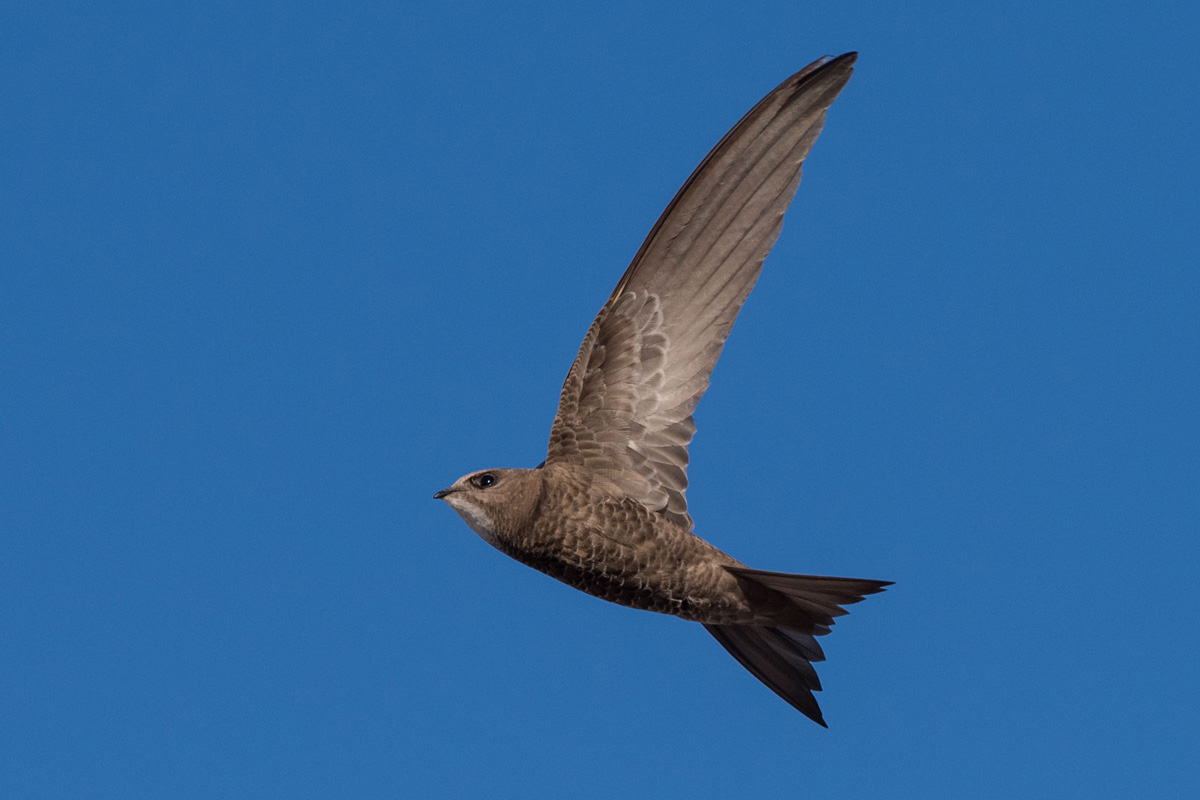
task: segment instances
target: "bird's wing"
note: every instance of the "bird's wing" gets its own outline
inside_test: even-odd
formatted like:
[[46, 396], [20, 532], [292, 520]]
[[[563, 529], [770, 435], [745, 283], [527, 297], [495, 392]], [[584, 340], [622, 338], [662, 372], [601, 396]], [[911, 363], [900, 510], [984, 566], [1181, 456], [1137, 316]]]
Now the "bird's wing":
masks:
[[780, 232], [783, 217], [799, 182], [802, 163], [822, 128], [826, 110], [849, 79], [856, 53], [816, 61], [783, 82], [744, 116], [699, 165], [664, 211], [590, 328], [565, 381], [551, 434], [547, 462], [581, 464], [615, 482], [624, 492], [687, 530], [693, 528], [685, 500], [687, 447], [695, 431], [692, 415], [737, 315], [759, 275], [763, 261]]

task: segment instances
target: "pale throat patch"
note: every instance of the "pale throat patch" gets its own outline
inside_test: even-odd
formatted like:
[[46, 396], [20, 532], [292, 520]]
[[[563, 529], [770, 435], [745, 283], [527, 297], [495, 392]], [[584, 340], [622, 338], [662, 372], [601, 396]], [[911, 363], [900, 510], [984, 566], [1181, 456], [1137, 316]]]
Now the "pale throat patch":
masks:
[[452, 494], [446, 498], [446, 502], [452, 507], [473, 531], [490, 544], [497, 545], [497, 538], [489, 520], [481, 507], [458, 494]]

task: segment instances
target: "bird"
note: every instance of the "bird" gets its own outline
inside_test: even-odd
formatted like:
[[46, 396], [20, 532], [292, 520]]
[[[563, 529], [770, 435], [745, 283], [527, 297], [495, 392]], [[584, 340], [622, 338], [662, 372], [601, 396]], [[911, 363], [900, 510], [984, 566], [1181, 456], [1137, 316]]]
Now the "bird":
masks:
[[827, 110], [851, 76], [857, 52], [818, 59], [784, 81], [745, 114], [701, 162], [667, 206], [589, 328], [562, 388], [545, 460], [533, 469], [493, 468], [468, 473], [433, 496], [447, 503], [477, 535], [506, 555], [582, 591], [610, 602], [699, 622], [746, 669], [789, 704], [823, 727], [828, 727], [813, 693], [822, 687], [812, 663], [826, 658], [818, 640], [850, 606], [892, 582], [754, 570], [697, 536], [686, 503], [688, 447], [696, 429], [692, 416], [737, 316], [781, 230], [783, 216], [799, 184], [803, 162], [822, 129]]

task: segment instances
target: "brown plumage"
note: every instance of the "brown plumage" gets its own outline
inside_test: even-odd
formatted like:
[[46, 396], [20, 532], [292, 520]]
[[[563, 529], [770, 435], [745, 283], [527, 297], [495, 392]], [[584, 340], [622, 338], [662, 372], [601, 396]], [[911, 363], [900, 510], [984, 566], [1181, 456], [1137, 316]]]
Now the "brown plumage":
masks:
[[889, 582], [760, 572], [746, 567], [695, 535], [685, 499], [688, 446], [695, 431], [692, 414], [740, 309], [754, 284], [799, 182], [802, 163], [824, 124], [825, 111], [849, 79], [856, 54], [818, 60], [784, 82], [753, 108], [706, 157], [663, 213], [589, 330], [564, 383], [545, 463], [534, 470], [496, 469], [469, 474], [439, 493], [482, 538], [517, 560], [601, 599], [700, 622], [734, 657], [776, 693], [819, 724], [825, 724], [812, 692], [822, 688], [810, 663], [825, 657], [814, 636], [825, 634], [846, 606], [883, 589]]

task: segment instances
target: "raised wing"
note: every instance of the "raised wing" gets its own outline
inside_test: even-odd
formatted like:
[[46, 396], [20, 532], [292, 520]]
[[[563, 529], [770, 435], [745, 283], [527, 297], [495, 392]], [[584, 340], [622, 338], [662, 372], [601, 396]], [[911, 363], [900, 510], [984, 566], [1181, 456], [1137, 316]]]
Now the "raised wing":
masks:
[[687, 447], [695, 431], [692, 415], [739, 311], [759, 275], [763, 261], [779, 234], [783, 216], [799, 183], [802, 163], [822, 128], [826, 110], [849, 79], [857, 53], [816, 61], [785, 81], [748, 112], [702, 161], [662, 214], [588, 332], [565, 381], [551, 434], [547, 462], [582, 464], [614, 481], [625, 493], [690, 531], [692, 524], [685, 501]]

